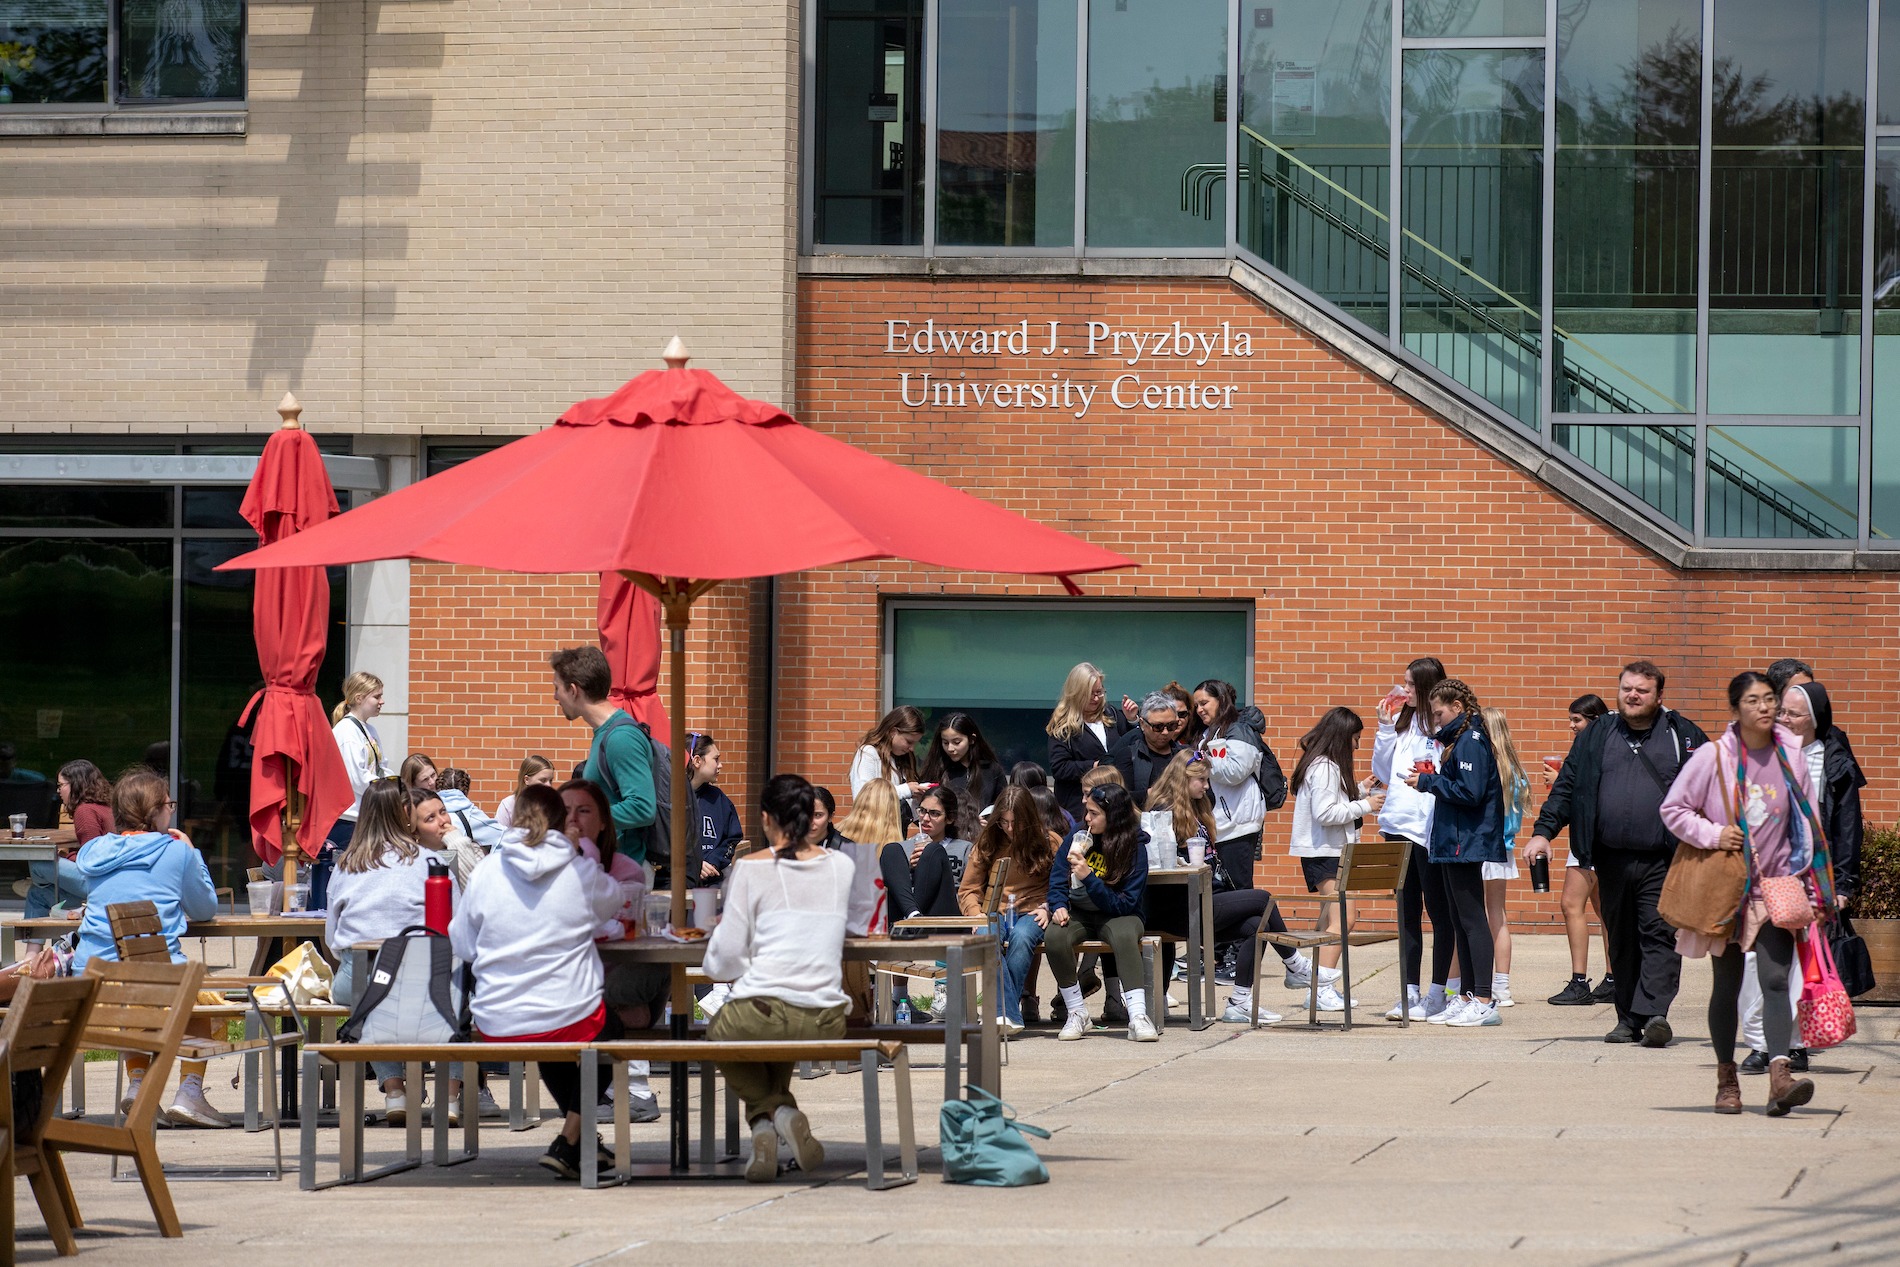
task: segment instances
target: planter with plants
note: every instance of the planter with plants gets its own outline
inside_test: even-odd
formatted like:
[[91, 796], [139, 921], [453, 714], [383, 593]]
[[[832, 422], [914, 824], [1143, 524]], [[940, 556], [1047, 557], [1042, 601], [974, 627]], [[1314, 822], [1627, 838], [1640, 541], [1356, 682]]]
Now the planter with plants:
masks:
[[1858, 890], [1848, 908], [1855, 929], [1866, 943], [1877, 984], [1874, 990], [1855, 999], [1856, 1003], [1900, 1003], [1900, 826], [1870, 827], [1865, 830], [1860, 853]]

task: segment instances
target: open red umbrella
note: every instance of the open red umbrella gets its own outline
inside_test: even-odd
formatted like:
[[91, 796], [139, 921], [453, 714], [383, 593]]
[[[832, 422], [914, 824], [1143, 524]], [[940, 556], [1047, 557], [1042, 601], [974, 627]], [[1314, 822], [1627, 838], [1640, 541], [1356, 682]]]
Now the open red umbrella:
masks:
[[[529, 573], [618, 573], [659, 600], [668, 630], [673, 787], [684, 787], [685, 635], [693, 602], [722, 580], [772, 575], [862, 560], [897, 557], [963, 571], [1054, 575], [1074, 594], [1073, 575], [1134, 565], [1132, 560], [1035, 522], [801, 425], [777, 407], [739, 396], [709, 372], [685, 368], [686, 351], [676, 339], [664, 354], [669, 368], [643, 373], [609, 397], [577, 403], [552, 426], [223, 565], [227, 568], [284, 568], [399, 558], [423, 559]], [[687, 798], [675, 796], [671, 848], [674, 875], [685, 871]], [[675, 886], [673, 923], [685, 923], [685, 888]]]
[[[253, 602], [254, 635], [265, 686], [246, 706], [245, 719], [255, 710], [250, 819], [256, 851], [268, 863], [287, 853], [285, 881], [294, 881], [298, 847], [304, 856], [313, 856], [341, 814], [350, 807], [354, 793], [328, 720], [313, 688], [326, 651], [331, 590], [324, 566], [311, 565], [259, 571]], [[269, 440], [239, 509], [267, 547], [336, 516], [338, 504], [315, 442], [296, 420], [301, 408], [288, 392], [278, 410], [285, 423]], [[284, 848], [286, 825], [291, 833], [291, 849]]]
[[670, 734], [667, 713], [657, 694], [660, 659], [660, 605], [650, 592], [636, 587], [618, 572], [603, 572], [600, 577], [597, 611], [597, 627], [601, 648], [612, 670], [611, 702], [657, 734]]

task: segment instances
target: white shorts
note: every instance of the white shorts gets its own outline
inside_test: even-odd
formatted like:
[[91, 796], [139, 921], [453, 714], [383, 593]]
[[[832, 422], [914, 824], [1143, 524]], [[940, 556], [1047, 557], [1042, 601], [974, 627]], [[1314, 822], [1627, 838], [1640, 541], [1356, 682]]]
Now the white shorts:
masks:
[[1586, 870], [1593, 870], [1593, 868], [1583, 866], [1573, 851], [1567, 851], [1566, 868], [1578, 868]]
[[1482, 879], [1486, 881], [1518, 879], [1519, 872], [1514, 855], [1504, 863], [1482, 863]]

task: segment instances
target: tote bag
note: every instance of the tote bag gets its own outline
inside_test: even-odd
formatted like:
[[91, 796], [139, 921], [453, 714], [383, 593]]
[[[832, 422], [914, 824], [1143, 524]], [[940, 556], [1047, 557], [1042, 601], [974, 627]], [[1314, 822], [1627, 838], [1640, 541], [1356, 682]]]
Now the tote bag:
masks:
[[1813, 1049], [1836, 1047], [1844, 1043], [1856, 1033], [1857, 1027], [1852, 1005], [1835, 966], [1828, 939], [1815, 930], [1800, 938], [1799, 948], [1803, 971], [1803, 990], [1797, 1011], [1803, 1047]]
[[[1658, 902], [1658, 912], [1671, 926], [1723, 940], [1732, 937], [1748, 882], [1750, 866], [1747, 850], [1736, 852], [1703, 849], [1679, 842]], [[1732, 823], [1735, 818], [1725, 777], [1718, 776], [1725, 813]]]
[[940, 1116], [940, 1141], [944, 1182], [1003, 1187], [1047, 1183], [1050, 1174], [1024, 1135], [1048, 1139], [1050, 1132], [1016, 1120], [1013, 1108], [980, 1087], [970, 1087], [965, 1099], [944, 1102]]

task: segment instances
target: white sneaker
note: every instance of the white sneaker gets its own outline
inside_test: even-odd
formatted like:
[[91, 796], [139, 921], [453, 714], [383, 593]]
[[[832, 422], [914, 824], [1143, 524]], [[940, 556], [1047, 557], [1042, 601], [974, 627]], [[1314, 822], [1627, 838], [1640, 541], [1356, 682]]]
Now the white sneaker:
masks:
[[[1250, 1024], [1252, 1020], [1250, 1005], [1239, 1004], [1229, 997], [1220, 1019], [1223, 1023]], [[1263, 1025], [1276, 1024], [1284, 1018], [1279, 1014], [1262, 1005], [1259, 1010], [1259, 1022]]]
[[[1423, 1000], [1415, 990], [1409, 990], [1406, 998], [1394, 1004], [1385, 1014], [1386, 1019], [1396, 1021], [1406, 1019], [1404, 1012], [1409, 1010], [1409, 1020], [1424, 1021], [1427, 1017]], [[1409, 1003], [1409, 1009], [1405, 1006]]]
[[1467, 1027], [1496, 1026], [1501, 1024], [1501, 1017], [1496, 1007], [1473, 998], [1466, 1001], [1464, 1006], [1445, 1024], [1455, 1027]]
[[407, 1102], [406, 1093], [386, 1093], [384, 1110], [386, 1123], [393, 1128], [406, 1125]]
[[1493, 996], [1493, 1005], [1497, 1008], [1502, 1008], [1515, 1006], [1515, 1002], [1507, 987], [1494, 987]]
[[1332, 1013], [1345, 1011], [1345, 1001], [1333, 985], [1323, 984], [1318, 988], [1316, 1006], [1318, 1011]]
[[1159, 1034], [1151, 1019], [1145, 1013], [1131, 1014], [1127, 1027], [1127, 1036], [1131, 1041], [1142, 1042], [1151, 1042], [1158, 1041]]
[[1085, 1006], [1069, 1010], [1058, 1036], [1058, 1041], [1074, 1041], [1083, 1037], [1093, 1028]]
[[1463, 995], [1453, 997], [1448, 996], [1446, 1003], [1438, 1010], [1434, 1012], [1429, 1011], [1429, 1000], [1427, 1022], [1431, 1024], [1444, 1025], [1451, 1024], [1464, 1009], [1468, 1001]]
[[1284, 973], [1283, 982], [1286, 989], [1303, 991], [1309, 988], [1311, 979], [1312, 961], [1305, 956], [1296, 954], [1293, 958], [1284, 961]]
[[1023, 1032], [1026, 1028], [1024, 1024], [1005, 1017], [1001, 1017], [998, 1022], [999, 1028], [1004, 1035], [1012, 1037]]

